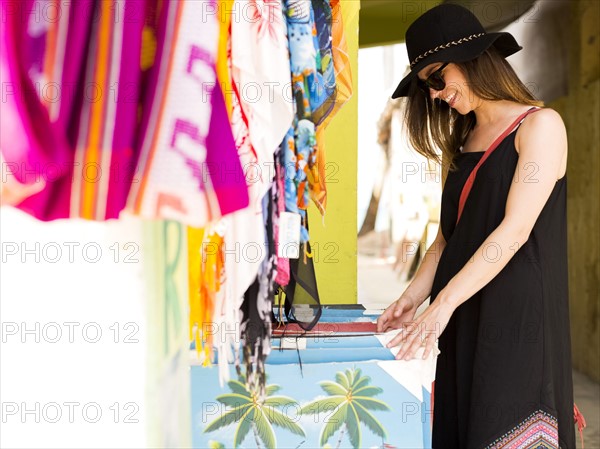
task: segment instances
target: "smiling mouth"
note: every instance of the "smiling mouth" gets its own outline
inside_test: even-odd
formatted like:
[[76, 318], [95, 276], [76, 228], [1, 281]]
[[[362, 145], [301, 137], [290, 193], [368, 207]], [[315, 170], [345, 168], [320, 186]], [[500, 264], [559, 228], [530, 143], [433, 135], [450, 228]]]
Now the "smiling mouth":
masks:
[[449, 106], [452, 107], [453, 107], [456, 100], [456, 96], [457, 96], [456, 92], [452, 94], [445, 98], [444, 99]]

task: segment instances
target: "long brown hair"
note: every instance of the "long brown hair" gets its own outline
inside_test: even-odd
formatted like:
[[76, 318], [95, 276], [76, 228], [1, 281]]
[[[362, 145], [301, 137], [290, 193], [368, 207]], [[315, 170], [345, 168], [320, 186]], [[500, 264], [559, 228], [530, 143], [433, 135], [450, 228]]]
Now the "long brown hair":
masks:
[[[447, 103], [438, 99], [434, 100], [420, 89], [415, 81], [410, 85], [406, 107], [405, 122], [411, 146], [422, 155], [439, 163], [444, 163], [444, 169], [454, 169], [453, 160], [476, 121], [474, 111], [463, 116], [449, 107]], [[455, 63], [466, 79], [472, 92], [481, 99], [493, 101], [506, 100], [532, 106], [543, 106], [543, 103], [537, 100], [518, 77], [511, 66], [494, 48], [490, 47], [481, 55], [471, 61]], [[440, 149], [443, 156], [438, 155]]]

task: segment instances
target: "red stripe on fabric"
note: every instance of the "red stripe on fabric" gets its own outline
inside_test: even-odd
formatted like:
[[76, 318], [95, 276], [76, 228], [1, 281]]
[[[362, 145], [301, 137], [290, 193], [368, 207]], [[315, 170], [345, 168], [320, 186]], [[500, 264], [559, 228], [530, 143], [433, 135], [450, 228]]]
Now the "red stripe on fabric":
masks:
[[292, 323], [286, 324], [272, 330], [273, 335], [281, 335], [285, 333], [287, 335], [299, 333], [309, 335], [313, 335], [317, 333], [324, 335], [329, 333], [333, 334], [343, 332], [351, 332], [376, 333], [376, 323], [366, 322], [344, 323], [327, 323], [325, 322], [316, 324], [311, 331], [305, 332], [298, 324]]
[[497, 138], [485, 152], [479, 162], [471, 172], [461, 192], [458, 209], [458, 213], [456, 223], [460, 220], [464, 206], [472, 188], [479, 168], [499, 145], [514, 129], [519, 123], [531, 113], [539, 111], [541, 108], [532, 108], [521, 115]]

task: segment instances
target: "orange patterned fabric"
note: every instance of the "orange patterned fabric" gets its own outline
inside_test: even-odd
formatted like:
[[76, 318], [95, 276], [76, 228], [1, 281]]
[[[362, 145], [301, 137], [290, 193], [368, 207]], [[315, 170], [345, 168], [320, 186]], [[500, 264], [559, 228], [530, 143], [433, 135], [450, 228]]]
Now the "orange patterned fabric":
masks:
[[335, 102], [332, 110], [320, 125], [325, 128], [342, 106], [352, 97], [353, 91], [353, 85], [351, 67], [344, 27], [342, 13], [342, 5], [340, 0], [330, 0], [332, 11], [332, 48], [335, 78], [336, 82], [336, 91]]
[[344, 28], [342, 13], [342, 5], [340, 0], [331, 0], [330, 3], [332, 11], [332, 49], [334, 69], [336, 85], [336, 93], [333, 108], [317, 129], [317, 161], [318, 179], [312, 185], [311, 198], [323, 216], [325, 212], [327, 204], [326, 171], [325, 134], [324, 130], [344, 104], [352, 97], [353, 91], [353, 84], [350, 60]]
[[201, 358], [205, 366], [209, 364], [212, 359], [213, 339], [213, 330], [212, 325], [217, 293], [221, 291], [224, 269], [223, 238], [215, 232], [210, 232], [205, 229], [188, 227], [188, 270], [190, 317], [189, 325], [190, 331], [190, 339], [194, 341], [197, 353], [202, 354]]

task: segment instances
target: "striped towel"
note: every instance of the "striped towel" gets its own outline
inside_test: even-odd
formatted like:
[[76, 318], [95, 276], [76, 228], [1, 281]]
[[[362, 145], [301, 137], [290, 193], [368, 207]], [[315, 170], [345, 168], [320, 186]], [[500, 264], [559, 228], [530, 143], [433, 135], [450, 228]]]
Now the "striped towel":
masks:
[[164, 2], [162, 34], [158, 40], [157, 59], [151, 84], [149, 103], [143, 123], [139, 167], [139, 183], [134, 183], [128, 201], [128, 209], [135, 214], [149, 218], [173, 219], [195, 227], [201, 227], [225, 214], [248, 206], [248, 195], [239, 160], [229, 125], [222, 92], [216, 80], [215, 60], [219, 31], [216, 15], [206, 14], [211, 1]]
[[133, 213], [152, 218], [173, 218], [188, 224], [197, 225], [248, 206], [247, 190], [231, 134], [222, 94], [215, 84], [214, 56], [218, 39], [217, 18], [207, 13], [215, 6], [211, 1], [177, 2], [159, 2], [155, 0], [134, 0], [58, 2], [54, 0], [1, 1], [3, 25], [0, 29], [0, 51], [3, 97], [0, 145], [3, 175], [9, 178], [3, 185], [4, 200], [41, 220], [73, 217], [100, 220], [117, 218], [127, 203]]
[[[69, 217], [69, 201], [73, 163], [71, 136], [78, 114], [75, 108], [81, 97], [82, 84], [78, 78], [84, 64], [91, 23], [90, 1], [64, 2], [57, 6], [55, 2], [36, 0], [11, 1], [1, 0], [1, 11], [3, 22], [0, 28], [0, 77], [2, 84], [2, 112], [0, 116], [0, 149], [2, 157], [3, 185], [3, 200], [41, 220], [49, 220]], [[4, 191], [7, 186], [13, 193]]]

